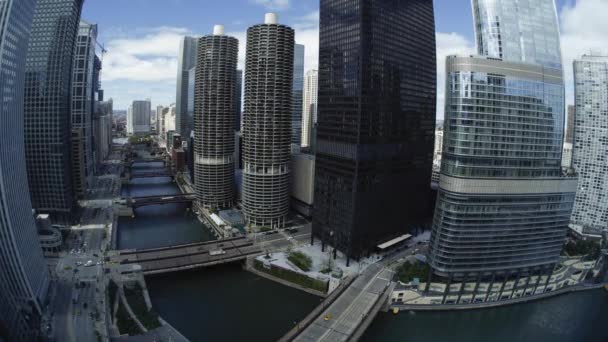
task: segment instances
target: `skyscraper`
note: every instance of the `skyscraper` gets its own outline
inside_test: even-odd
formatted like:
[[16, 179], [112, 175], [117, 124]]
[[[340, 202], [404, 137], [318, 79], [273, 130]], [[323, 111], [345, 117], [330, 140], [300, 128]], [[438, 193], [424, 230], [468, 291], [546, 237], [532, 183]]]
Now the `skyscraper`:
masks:
[[71, 221], [75, 203], [75, 197], [72, 172], [71, 141], [71, 121], [72, 65], [83, 0], [38, 0], [33, 22], [26, 63], [25, 88], [25, 145], [28, 177], [33, 208], [41, 212], [50, 214], [54, 220]]
[[573, 165], [579, 176], [579, 181], [571, 221], [571, 225], [579, 231], [599, 234], [602, 230], [608, 231], [608, 110], [608, 56], [584, 56], [574, 62], [575, 99], [576, 115], [574, 130]]
[[316, 123], [317, 117], [318, 93], [318, 70], [310, 70], [305, 74], [304, 87], [304, 92], [302, 110], [302, 139], [301, 143], [302, 147], [309, 147], [311, 144], [311, 135], [313, 131], [313, 127]]
[[80, 199], [84, 196], [87, 186], [91, 184], [94, 171], [93, 142], [93, 132], [94, 88], [94, 68], [97, 33], [97, 25], [81, 21], [79, 27], [74, 54], [74, 60], [72, 64], [71, 130], [72, 138], [72, 169], [75, 192]]
[[242, 99], [243, 77], [243, 70], [236, 70], [235, 104], [236, 115], [235, 122], [235, 132], [241, 132], [242, 110]]
[[250, 27], [247, 32], [247, 43], [245, 77], [245, 103], [243, 117], [243, 192], [242, 199], [244, 214], [249, 225], [256, 227], [280, 228], [285, 226], [289, 210], [289, 196], [291, 123], [292, 105], [294, 30], [287, 26], [278, 24], [276, 14], [268, 13], [264, 23]]
[[142, 101], [133, 101], [129, 107], [127, 113], [127, 133], [136, 135], [137, 134], [145, 134], [150, 133], [150, 128], [151, 104], [151, 100], [146, 100]]
[[305, 46], [300, 44], [295, 44], [294, 49], [293, 77], [292, 98], [292, 114], [291, 127], [292, 135], [291, 142], [295, 149], [299, 150], [302, 138], [302, 109], [304, 86], [304, 73], [305, 51]]
[[576, 111], [576, 107], [572, 105], [569, 105], [567, 111], [567, 123], [566, 132], [565, 143], [570, 143], [571, 145], [574, 141], [574, 131], [575, 121]]
[[[443, 151], [438, 195], [432, 231], [430, 261], [433, 275], [452, 281], [500, 282], [505, 284], [521, 277], [542, 276], [547, 281], [560, 256], [576, 189], [576, 177], [562, 177], [561, 165], [564, 130], [564, 87], [556, 12], [553, 0], [516, 1], [473, 0], [475, 26], [480, 57], [448, 57]], [[476, 285], [464, 291], [479, 300]], [[518, 282], [515, 282], [506, 298], [517, 292]], [[451, 287], [447, 285], [444, 299], [450, 295]]]
[[188, 90], [190, 70], [196, 66], [198, 37], [185, 36], [180, 43], [180, 48], [178, 58], [177, 86], [176, 99], [176, 131], [182, 135], [182, 137], [189, 137], [194, 125], [192, 116], [188, 114], [188, 102], [189, 104]]
[[234, 133], [236, 110], [235, 105], [236, 69], [238, 57], [238, 39], [224, 35], [224, 27], [216, 24], [213, 35], [201, 37], [198, 42], [197, 72], [195, 86], [194, 114], [195, 132], [194, 148], [195, 186], [197, 200], [204, 206], [210, 208], [230, 208], [234, 202]]
[[2, 98], [0, 129], [0, 143], [3, 147], [0, 151], [0, 235], [0, 340], [13, 341], [36, 341], [40, 325], [41, 307], [46, 295], [48, 284], [48, 274], [36, 231], [36, 227], [31, 210], [31, 204], [28, 186], [23, 138], [24, 126], [23, 122], [24, 108], [24, 74], [26, 54], [32, 21], [36, 4], [36, 0], [8, 0], [0, 3], [0, 40], [2, 44], [0, 51], [0, 98]]
[[357, 258], [386, 240], [405, 234], [415, 225], [420, 225], [429, 221], [432, 213], [432, 194], [430, 189], [436, 105], [436, 63], [433, 0], [390, 1], [386, 0], [321, 0], [318, 109], [314, 208], [313, 213], [313, 235], [321, 240], [323, 245], [330, 244], [342, 251], [350, 258]]

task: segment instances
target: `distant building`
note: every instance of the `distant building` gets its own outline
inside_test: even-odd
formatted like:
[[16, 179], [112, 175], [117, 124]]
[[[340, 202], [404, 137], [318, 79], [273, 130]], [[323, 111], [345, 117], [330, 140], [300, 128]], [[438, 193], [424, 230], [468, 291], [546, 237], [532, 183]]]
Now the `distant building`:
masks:
[[255, 227], [281, 228], [285, 227], [289, 211], [290, 154], [292, 109], [291, 105], [293, 74], [294, 29], [277, 23], [276, 14], [267, 14], [265, 23], [250, 27], [247, 32], [247, 43], [245, 75], [245, 103], [243, 117], [243, 186], [242, 203], [244, 214], [249, 225]]
[[156, 127], [155, 129], [157, 134], [160, 136], [161, 132], [161, 127], [163, 124], [162, 122], [163, 118], [165, 106], [159, 105], [156, 107]]
[[565, 142], [563, 146], [562, 167], [567, 169], [572, 167], [573, 147], [573, 143], [569, 143]]
[[294, 210], [304, 216], [308, 217], [312, 217], [312, 209], [314, 202], [314, 187], [315, 165], [315, 158], [313, 154], [297, 153], [293, 153], [291, 157], [292, 168], [291, 187], [291, 205]]
[[359, 258], [374, 250], [380, 244], [407, 233], [414, 227], [430, 222], [434, 199], [430, 188], [436, 107], [436, 61], [435, 26], [432, 0], [404, 1], [343, 0], [320, 0], [320, 29], [318, 114], [313, 221], [313, 237], [320, 239], [323, 247], [330, 245], [345, 253], [348, 259]]
[[76, 203], [72, 169], [71, 95], [72, 91], [72, 62], [74, 58], [76, 37], [78, 31], [83, 0], [38, 0], [36, 8], [26, 61], [25, 96], [24, 100], [25, 106], [25, 141], [28, 178], [33, 207], [40, 213], [49, 213], [54, 221], [72, 222]]
[[575, 99], [576, 113], [574, 132], [573, 167], [578, 172], [579, 180], [571, 221], [571, 228], [575, 228], [583, 233], [598, 233], [602, 231], [608, 231], [608, 56], [584, 56], [574, 62]]
[[565, 142], [568, 143], [572, 144], [574, 141], [575, 120], [576, 112], [576, 107], [572, 105], [568, 105], [567, 120], [567, 126], [566, 131]]
[[292, 109], [291, 130], [292, 134], [291, 141], [293, 147], [297, 152], [301, 146], [302, 134], [303, 99], [304, 87], [304, 73], [305, 51], [305, 46], [300, 44], [295, 44], [294, 47], [293, 76], [292, 101]]
[[304, 85], [304, 91], [302, 111], [302, 139], [301, 143], [302, 147], [311, 147], [313, 128], [316, 123], [317, 117], [318, 95], [318, 70], [310, 70], [305, 74]]
[[[24, 142], [24, 74], [27, 49], [36, 2], [35, 0], [7, 0], [0, 5], [0, 40], [2, 44], [0, 51], [0, 95], [2, 99], [0, 127], [3, 133], [0, 137], [1, 151], [0, 158], [0, 235], [0, 341], [38, 341], [42, 311], [49, 284], [49, 275], [37, 235], [28, 186]], [[48, 9], [48, 4], [52, 1], [38, 1], [39, 6], [38, 11]], [[44, 38], [38, 34], [38, 39]], [[39, 14], [38, 25], [41, 19]]]
[[131, 135], [144, 134], [148, 134], [151, 132], [150, 127], [151, 107], [151, 103], [149, 99], [144, 101], [133, 101], [131, 105], [129, 106], [127, 114], [127, 133]]
[[94, 84], [95, 52], [97, 41], [97, 25], [81, 21], [79, 27], [75, 49], [74, 60], [72, 64], [71, 130], [72, 138], [72, 164], [73, 182], [76, 193], [79, 198], [83, 198], [86, 190], [92, 183], [96, 162], [93, 150], [94, 136], [93, 126], [94, 106]]
[[198, 38], [187, 36], [181, 40], [178, 58], [177, 84], [176, 101], [176, 131], [183, 136], [190, 136], [190, 133], [193, 129], [193, 117], [188, 112], [189, 95], [188, 88], [190, 83], [191, 69], [196, 66], [197, 46]]
[[234, 97], [235, 103], [236, 112], [235, 125], [235, 132], [241, 132], [242, 110], [242, 101], [243, 79], [243, 70], [236, 70], [236, 76], [235, 99]]
[[443, 128], [436, 128], [435, 130], [435, 134], [434, 155], [434, 159], [440, 161], [441, 161], [442, 152], [443, 148], [443, 141], [444, 133]]

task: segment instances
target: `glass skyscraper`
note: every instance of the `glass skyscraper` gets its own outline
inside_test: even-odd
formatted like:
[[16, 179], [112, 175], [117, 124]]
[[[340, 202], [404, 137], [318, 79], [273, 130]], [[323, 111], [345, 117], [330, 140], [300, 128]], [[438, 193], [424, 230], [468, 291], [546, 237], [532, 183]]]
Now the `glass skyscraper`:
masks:
[[91, 183], [96, 163], [93, 151], [93, 121], [94, 99], [94, 82], [99, 80], [94, 79], [95, 59], [95, 53], [97, 38], [97, 26], [81, 20], [76, 41], [73, 64], [72, 87], [71, 127], [72, 137], [73, 178], [75, 190], [78, 197], [83, 198], [87, 187]]
[[2, 119], [0, 123], [0, 196], [0, 273], [0, 341], [36, 341], [40, 326], [41, 306], [45, 299], [49, 281], [48, 274], [36, 231], [36, 225], [32, 213], [27, 177], [23, 134], [24, 130], [24, 78], [25, 60], [32, 21], [36, 4], [36, 0], [2, 0], [0, 4], [0, 55], [0, 97], [1, 101], [0, 112]]
[[378, 244], [407, 233], [415, 226], [431, 222], [433, 197], [430, 189], [436, 108], [436, 56], [433, 0], [320, 0], [320, 37], [317, 139], [313, 220], [313, 236], [322, 240], [323, 245], [335, 246], [350, 258], [357, 258], [374, 249]]
[[562, 69], [559, 29], [557, 23], [557, 11], [553, 0], [472, 0], [478, 51], [480, 55], [511, 61], [519, 61], [556, 69]]
[[[434, 275], [454, 281], [475, 281], [498, 282], [541, 275], [548, 281], [560, 256], [576, 190], [577, 178], [563, 176], [561, 166], [564, 131], [564, 86], [556, 11], [552, 0], [517, 1], [473, 0], [479, 57], [448, 57], [446, 64], [447, 73], [444, 133], [441, 172], [431, 240], [430, 262]], [[467, 293], [477, 291], [477, 285], [467, 289]], [[446, 286], [446, 297], [452, 287]]]
[[305, 51], [305, 46], [300, 44], [295, 44], [294, 49], [293, 83], [292, 94], [292, 117], [291, 128], [292, 134], [291, 143], [298, 152], [301, 145], [302, 125], [302, 109], [304, 86], [304, 73]]
[[584, 56], [574, 62], [575, 99], [576, 113], [574, 121], [574, 128], [573, 165], [579, 176], [579, 184], [571, 220], [571, 226], [579, 232], [600, 234], [602, 230], [608, 231], [608, 56]]
[[177, 85], [176, 98], [176, 119], [175, 117], [176, 132], [181, 134], [182, 137], [189, 137], [191, 132], [194, 128], [194, 120], [191, 112], [188, 111], [189, 95], [188, 91], [190, 70], [196, 66], [197, 50], [197, 46], [198, 38], [186, 36], [181, 40], [178, 58]]
[[78, 31], [83, 0], [38, 0], [35, 12], [26, 62], [25, 89], [25, 142], [28, 177], [33, 208], [43, 213], [49, 213], [55, 221], [71, 221], [75, 205], [75, 195], [72, 175], [71, 140], [71, 120], [72, 64], [74, 57], [76, 36]]

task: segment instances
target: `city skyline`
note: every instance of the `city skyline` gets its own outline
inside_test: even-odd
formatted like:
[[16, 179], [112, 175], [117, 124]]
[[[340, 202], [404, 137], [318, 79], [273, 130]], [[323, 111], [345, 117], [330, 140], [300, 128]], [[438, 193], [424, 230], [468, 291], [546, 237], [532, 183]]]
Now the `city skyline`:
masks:
[[[281, 21], [294, 27], [296, 31], [296, 42], [307, 46], [305, 71], [317, 68], [316, 57], [318, 50], [318, 6], [314, 2], [289, 0], [287, 7], [271, 8], [246, 0], [237, 0], [244, 5], [235, 12], [231, 7], [220, 4], [202, 4], [191, 0], [169, 1], [161, 4], [150, 0], [138, 0], [138, 4], [127, 4], [116, 0], [106, 1], [90, 0], [84, 10], [83, 19], [100, 24], [100, 41], [104, 43], [108, 51], [106, 55], [107, 65], [103, 70], [107, 96], [117, 98], [119, 94], [124, 95], [114, 106], [120, 110], [125, 110], [132, 99], [151, 97], [154, 107], [159, 104], [166, 105], [175, 102], [175, 88], [179, 40], [186, 35], [203, 35], [211, 33], [208, 28], [219, 22], [225, 23], [227, 33], [240, 40], [239, 68], [244, 67], [245, 31], [249, 25], [260, 23], [259, 17], [267, 10], [278, 10]], [[583, 54], [589, 54], [590, 50], [606, 50], [602, 38], [608, 34], [608, 28], [600, 13], [608, 11], [608, 3], [598, 0], [557, 0], [557, 5], [563, 44], [570, 47], [563, 50], [566, 87], [566, 104], [574, 104], [572, 80], [572, 61]], [[443, 92], [446, 56], [452, 54], [467, 54], [475, 52], [474, 30], [471, 26], [472, 12], [469, 0], [458, 1], [436, 0], [435, 5], [437, 30], [438, 92], [437, 118], [443, 118]], [[123, 9], [119, 12], [109, 15], [108, 11], [114, 2]], [[148, 19], [133, 14], [142, 10], [141, 6], [146, 7]], [[191, 11], [202, 6], [203, 11]], [[157, 25], [150, 25], [150, 22], [161, 22]]]

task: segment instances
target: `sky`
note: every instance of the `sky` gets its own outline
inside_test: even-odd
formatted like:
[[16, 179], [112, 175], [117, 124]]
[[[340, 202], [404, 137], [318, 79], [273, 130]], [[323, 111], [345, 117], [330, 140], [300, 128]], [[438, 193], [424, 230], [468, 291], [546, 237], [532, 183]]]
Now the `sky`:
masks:
[[[133, 100], [151, 98], [153, 107], [175, 102], [178, 51], [180, 38], [186, 35], [210, 35], [215, 24], [225, 24], [226, 33], [239, 39], [239, 68], [244, 64], [245, 36], [248, 27], [263, 22], [265, 12], [271, 11], [279, 13], [279, 22], [293, 27], [296, 32], [296, 42], [306, 46], [305, 71], [317, 68], [319, 0], [85, 0], [82, 19], [99, 25], [99, 41], [107, 51], [103, 57], [102, 83], [106, 96], [114, 99], [115, 109], [126, 109]], [[573, 104], [572, 67], [573, 59], [591, 51], [608, 52], [608, 21], [605, 16], [608, 11], [608, 0], [556, 0], [560, 25], [566, 80], [566, 103]], [[445, 74], [445, 56], [453, 54], [475, 54], [474, 35], [470, 0], [434, 0], [435, 11], [437, 47], [438, 95], [437, 117], [443, 119], [443, 109]]]

